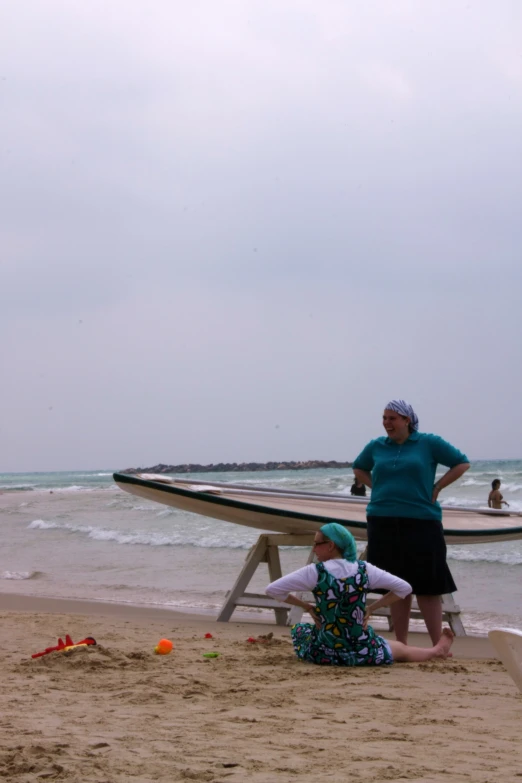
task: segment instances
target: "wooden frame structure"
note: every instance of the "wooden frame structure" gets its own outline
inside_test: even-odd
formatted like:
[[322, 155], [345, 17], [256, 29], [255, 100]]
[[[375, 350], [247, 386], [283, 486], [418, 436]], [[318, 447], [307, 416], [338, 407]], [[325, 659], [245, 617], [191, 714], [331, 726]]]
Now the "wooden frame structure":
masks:
[[[310, 549], [306, 564], [313, 562], [314, 556], [312, 546], [314, 538], [312, 534], [301, 535], [272, 533], [270, 534], [261, 534], [248, 553], [243, 567], [233, 587], [229, 592], [217, 618], [220, 623], [229, 621], [235, 609], [243, 606], [274, 610], [276, 623], [281, 626], [292, 625], [299, 622], [304, 612], [300, 607], [287, 605], [261, 594], [247, 592], [247, 588], [260, 564], [267, 563], [270, 583], [282, 576], [279, 547], [283, 546], [302, 547]], [[465, 636], [466, 632], [460, 616], [460, 608], [455, 602], [452, 594], [442, 596], [443, 620], [447, 621], [456, 636]], [[386, 607], [375, 612], [375, 616], [386, 617], [390, 629], [394, 629], [389, 607]], [[413, 601], [411, 616], [414, 619], [422, 619], [416, 600]]]

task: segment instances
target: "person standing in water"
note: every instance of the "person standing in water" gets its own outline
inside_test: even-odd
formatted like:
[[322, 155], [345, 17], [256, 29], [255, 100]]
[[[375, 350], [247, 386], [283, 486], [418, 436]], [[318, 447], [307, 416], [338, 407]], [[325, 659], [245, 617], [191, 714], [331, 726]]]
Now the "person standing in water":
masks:
[[[446, 561], [446, 546], [442, 524], [442, 511], [437, 499], [440, 491], [454, 482], [470, 468], [467, 456], [437, 435], [418, 432], [418, 418], [410, 404], [403, 400], [392, 400], [386, 405], [382, 420], [387, 436], [372, 440], [357, 457], [352, 467], [357, 479], [372, 488], [371, 500], [367, 507], [367, 533], [368, 541], [367, 558], [370, 563], [403, 579], [410, 584], [434, 645], [440, 641], [442, 630], [442, 594], [452, 593], [457, 589]], [[407, 643], [412, 598], [411, 594], [390, 607], [397, 641]], [[445, 465], [449, 470], [435, 482], [437, 464]]]
[[488, 499], [488, 507], [491, 508], [500, 510], [504, 504], [509, 508], [509, 503], [503, 500], [503, 496], [500, 492], [501, 481], [499, 479], [495, 479], [492, 483], [492, 489], [489, 494]]
[[355, 478], [351, 488], [350, 492], [352, 496], [357, 496], [366, 497], [366, 486], [356, 478]]

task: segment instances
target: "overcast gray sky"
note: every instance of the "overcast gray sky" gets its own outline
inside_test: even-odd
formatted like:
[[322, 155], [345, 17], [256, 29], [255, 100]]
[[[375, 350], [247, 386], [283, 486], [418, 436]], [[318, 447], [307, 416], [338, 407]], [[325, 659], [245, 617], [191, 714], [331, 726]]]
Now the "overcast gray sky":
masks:
[[517, 0], [464, 1], [234, 0], [90, 0], [3, 3], [0, 15], [1, 363], [0, 471], [115, 468], [165, 463], [301, 459], [353, 459], [368, 440], [381, 434], [382, 407], [392, 397], [405, 397], [417, 408], [422, 430], [439, 433], [474, 458], [521, 458], [522, 219], [522, 3]]

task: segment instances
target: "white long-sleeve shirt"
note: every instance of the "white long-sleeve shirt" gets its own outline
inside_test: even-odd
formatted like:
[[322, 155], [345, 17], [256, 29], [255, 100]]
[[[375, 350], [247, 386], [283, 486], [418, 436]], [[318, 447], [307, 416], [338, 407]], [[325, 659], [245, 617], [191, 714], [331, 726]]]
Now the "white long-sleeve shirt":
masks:
[[[285, 576], [269, 584], [265, 590], [266, 594], [275, 600], [284, 601], [290, 593], [302, 591], [311, 591], [316, 587], [318, 580], [318, 574], [316, 565], [312, 563]], [[369, 591], [380, 589], [390, 591], [404, 599], [412, 591], [411, 585], [400, 578], [369, 563], [366, 563]], [[337, 579], [343, 579], [354, 576], [358, 569], [358, 561], [352, 562], [340, 558], [326, 561], [322, 565]]]

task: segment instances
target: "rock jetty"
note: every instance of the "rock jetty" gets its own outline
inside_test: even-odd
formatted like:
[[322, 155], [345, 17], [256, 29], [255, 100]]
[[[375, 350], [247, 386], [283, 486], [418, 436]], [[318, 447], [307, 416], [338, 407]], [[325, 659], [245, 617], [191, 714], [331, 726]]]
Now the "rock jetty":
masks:
[[309, 460], [307, 461], [292, 461], [256, 463], [258, 462], [240, 463], [195, 464], [193, 463], [174, 465], [158, 464], [150, 467], [128, 468], [119, 472], [126, 474], [147, 473], [169, 474], [219, 472], [249, 472], [264, 471], [287, 470], [334, 469], [351, 468], [352, 462]]

